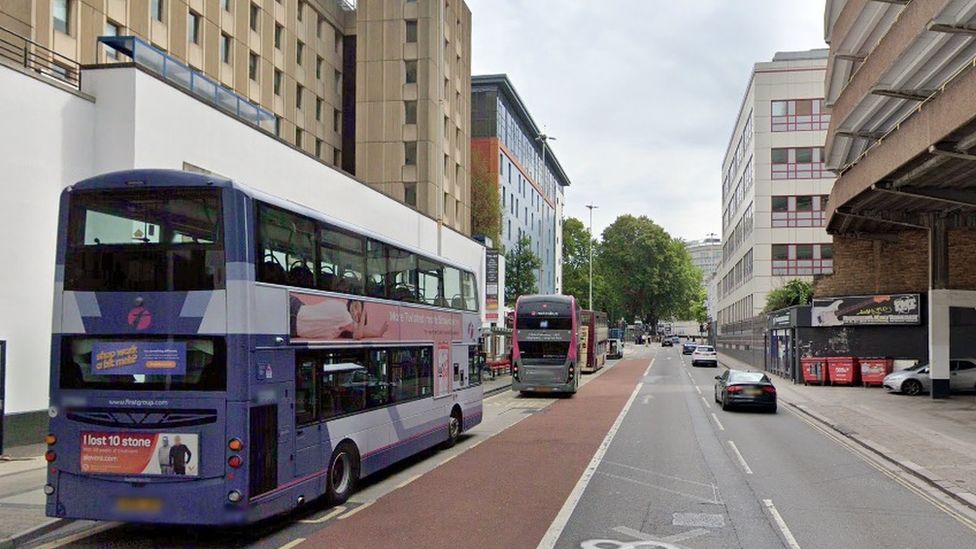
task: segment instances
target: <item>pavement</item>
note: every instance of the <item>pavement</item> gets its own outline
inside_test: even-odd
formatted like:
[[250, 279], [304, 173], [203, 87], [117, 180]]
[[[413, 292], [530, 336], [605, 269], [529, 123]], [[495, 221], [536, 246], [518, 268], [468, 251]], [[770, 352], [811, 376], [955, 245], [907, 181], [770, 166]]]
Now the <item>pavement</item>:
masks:
[[[975, 510], [976, 506], [976, 423], [976, 395], [960, 394], [946, 399], [933, 399], [926, 395], [913, 397], [889, 392], [880, 387], [840, 386], [804, 386], [772, 375], [781, 404], [787, 404], [844, 437], [888, 460]], [[727, 368], [762, 370], [720, 353], [720, 363]]]

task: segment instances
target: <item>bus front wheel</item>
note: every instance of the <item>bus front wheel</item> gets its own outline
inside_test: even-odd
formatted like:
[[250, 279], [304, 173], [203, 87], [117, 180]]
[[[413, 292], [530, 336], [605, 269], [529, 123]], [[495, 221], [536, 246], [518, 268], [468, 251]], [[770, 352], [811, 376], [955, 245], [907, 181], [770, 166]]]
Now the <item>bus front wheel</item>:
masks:
[[359, 455], [354, 445], [348, 442], [342, 442], [332, 454], [328, 475], [327, 494], [329, 502], [334, 505], [342, 504], [348, 499], [354, 490], [359, 477]]

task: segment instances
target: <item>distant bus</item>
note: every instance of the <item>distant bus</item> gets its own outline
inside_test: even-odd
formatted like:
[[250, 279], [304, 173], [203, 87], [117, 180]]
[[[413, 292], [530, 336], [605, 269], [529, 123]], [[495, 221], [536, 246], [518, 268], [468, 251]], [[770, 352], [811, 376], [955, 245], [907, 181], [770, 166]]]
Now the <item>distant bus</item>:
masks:
[[523, 392], [551, 392], [576, 393], [579, 384], [580, 326], [581, 309], [573, 296], [559, 295], [532, 295], [518, 297], [515, 309], [513, 350], [513, 377], [512, 390]]
[[345, 502], [362, 478], [433, 445], [454, 443], [460, 434], [482, 421], [482, 396], [477, 339], [479, 320], [476, 276], [463, 267], [329, 217], [321, 213], [217, 177], [163, 170], [135, 170], [94, 177], [66, 189], [61, 195], [53, 335], [46, 511], [48, 516], [81, 519], [214, 525], [252, 522], [287, 511], [324, 494], [334, 503]]
[[581, 310], [580, 347], [581, 351], [580, 370], [584, 373], [594, 373], [604, 366], [607, 356], [608, 348], [609, 330], [606, 313], [598, 311]]

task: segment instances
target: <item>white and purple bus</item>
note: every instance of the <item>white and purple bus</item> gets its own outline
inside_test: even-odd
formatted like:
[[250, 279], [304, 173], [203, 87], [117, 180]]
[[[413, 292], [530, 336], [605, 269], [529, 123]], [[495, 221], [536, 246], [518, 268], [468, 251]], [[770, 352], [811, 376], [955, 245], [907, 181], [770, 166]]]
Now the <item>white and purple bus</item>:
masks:
[[46, 513], [54, 517], [139, 522], [195, 524], [240, 524], [285, 512], [322, 495], [337, 503], [347, 500], [359, 479], [432, 446], [453, 444], [461, 433], [479, 423], [482, 417], [477, 282], [466, 268], [220, 177], [167, 170], [134, 170], [91, 178], [66, 189], [61, 196], [52, 345], [50, 424]]
[[513, 369], [512, 390], [523, 393], [542, 392], [575, 393], [579, 387], [580, 329], [581, 308], [572, 295], [525, 295], [517, 298], [514, 315], [512, 359]]

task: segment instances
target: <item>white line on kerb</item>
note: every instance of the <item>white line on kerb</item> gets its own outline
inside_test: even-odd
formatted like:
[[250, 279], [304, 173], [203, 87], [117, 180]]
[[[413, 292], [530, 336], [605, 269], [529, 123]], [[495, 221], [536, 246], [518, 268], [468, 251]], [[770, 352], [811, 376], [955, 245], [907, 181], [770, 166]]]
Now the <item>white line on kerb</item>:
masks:
[[[538, 549], [553, 549], [583, 494], [589, 482], [592, 478], [635, 399], [643, 386], [641, 381], [636, 387], [598, 448], [576, 485], [538, 545]], [[647, 370], [649, 371], [654, 363], [653, 358]]]
[[784, 540], [790, 549], [800, 549], [800, 546], [793, 535], [782, 517], [773, 504], [772, 500], [764, 498], [763, 503], [772, 516], [784, 537]]
[[736, 455], [740, 463], [746, 474], [753, 474], [753, 472], [738, 449], [733, 441], [729, 440], [728, 443]]
[[711, 413], [711, 415], [716, 424], [721, 431], [725, 431], [725, 429], [715, 413]]

